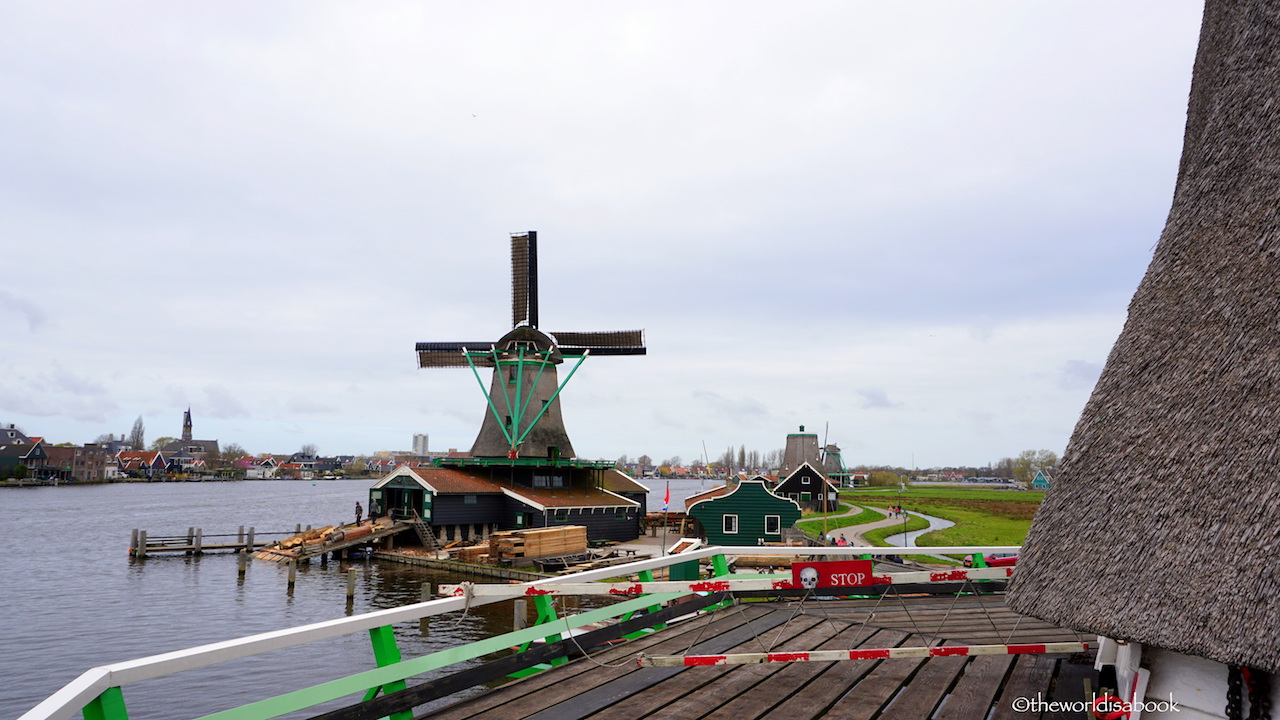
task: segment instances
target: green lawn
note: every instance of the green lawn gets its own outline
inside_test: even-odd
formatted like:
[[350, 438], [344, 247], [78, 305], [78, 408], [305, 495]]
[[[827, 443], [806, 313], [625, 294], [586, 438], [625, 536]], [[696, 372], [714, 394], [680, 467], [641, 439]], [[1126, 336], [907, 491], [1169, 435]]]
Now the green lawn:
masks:
[[[874, 510], [865, 509], [853, 516], [833, 518], [828, 516], [825, 521], [827, 533], [841, 528], [873, 522], [883, 519], [884, 515]], [[806, 519], [796, 523], [799, 529], [814, 538], [818, 538], [823, 534], [824, 522], [821, 515], [816, 519]]]
[[[1024, 540], [1035, 512], [1043, 498], [1043, 493], [1006, 490], [950, 488], [909, 488], [901, 493], [896, 491], [882, 492], [863, 490], [841, 493], [841, 499], [860, 504], [887, 507], [901, 503], [904, 508], [953, 521], [954, 527], [929, 533], [918, 540], [920, 546], [971, 545], [1020, 545]], [[922, 521], [918, 527], [908, 525], [910, 531], [928, 526]], [[901, 530], [890, 530], [879, 535], [878, 539]], [[874, 533], [867, 533], [869, 541]]]

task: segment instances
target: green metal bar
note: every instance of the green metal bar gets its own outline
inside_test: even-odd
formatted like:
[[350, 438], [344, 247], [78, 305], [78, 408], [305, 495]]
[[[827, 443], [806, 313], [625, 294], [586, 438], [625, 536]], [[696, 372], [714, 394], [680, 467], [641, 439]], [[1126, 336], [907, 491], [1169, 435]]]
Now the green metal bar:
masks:
[[121, 687], [111, 687], [104, 691], [96, 698], [84, 706], [82, 713], [85, 720], [128, 720], [128, 718]]
[[[659, 624], [650, 629], [644, 629], [622, 636], [627, 639], [634, 639], [650, 633], [654, 631], [663, 629], [667, 626], [664, 622]], [[643, 570], [638, 573], [638, 579], [642, 582], [655, 582], [652, 570]], [[653, 613], [661, 609], [661, 605], [652, 605], [645, 608], [646, 612]], [[630, 620], [635, 614], [635, 610], [622, 618], [623, 621]]]
[[566, 386], [573, 375], [586, 359], [587, 355], [583, 354], [579, 359], [563, 382], [561, 382], [559, 386], [548, 401], [535, 417], [523, 434], [519, 437], [519, 442], [523, 442], [531, 430], [557, 399], [562, 390]]
[[[401, 662], [401, 653], [396, 643], [392, 626], [381, 626], [369, 630], [376, 663], [378, 667], [385, 667]], [[364, 697], [364, 701], [372, 700], [381, 690], [385, 695], [407, 688], [404, 679], [389, 683], [373, 687], [368, 690]], [[413, 715], [412, 711], [403, 711], [390, 716], [390, 720], [412, 720]]]
[[[485, 389], [477, 368], [471, 358], [469, 353], [464, 354], [483, 393], [490, 409], [509, 443], [513, 440], [503, 425], [502, 420], [493, 402], [489, 392]], [[496, 358], [496, 349], [494, 353]]]
[[717, 577], [725, 576], [730, 574], [727, 560], [723, 554], [719, 554], [712, 557], [712, 563], [713, 575]]
[[[511, 396], [507, 389], [507, 383], [503, 377], [496, 383], [502, 390], [505, 407], [513, 414], [513, 425], [508, 429], [504, 427], [504, 434], [508, 440], [510, 449], [515, 447], [515, 436], [518, 425], [515, 419], [518, 408], [514, 408]], [[496, 348], [491, 348], [492, 355], [496, 373], [502, 373], [504, 362], [499, 360], [498, 353]], [[498, 416], [495, 410], [495, 418], [501, 425], [503, 422], [503, 418]], [[510, 361], [506, 361], [506, 365], [511, 365]]]
[[[522, 405], [520, 414], [522, 418], [533, 398], [540, 383], [541, 378], [547, 366], [551, 364], [549, 361], [543, 360], [540, 364], [539, 370], [529, 389], [528, 397], [522, 399]], [[517, 446], [523, 442], [541, 417], [541, 412], [517, 439]], [[520, 371], [523, 377], [523, 356]], [[518, 425], [513, 429], [513, 433], [518, 431], [520, 426]]]
[[[718, 577], [722, 577], [730, 575], [730, 571], [726, 557], [722, 554], [717, 554], [712, 557], [712, 564], [713, 576]], [[720, 603], [711, 606], [706, 610], [711, 611], [733, 605], [735, 600], [731, 598]]]
[[[537, 614], [534, 627], [557, 622], [559, 619], [555, 610], [553, 598], [549, 596], [534, 596], [534, 601]], [[512, 673], [508, 676], [514, 678], [520, 678], [528, 676], [567, 662], [567, 657], [562, 656], [541, 664]], [[562, 633], [555, 633], [544, 638], [545, 642], [550, 643], [557, 642], [563, 639]], [[532, 644], [532, 640], [521, 646], [520, 652], [528, 650]]]
[[[515, 406], [513, 416], [512, 437], [518, 437], [522, 419], [527, 406], [523, 399], [522, 389], [523, 385], [524, 355], [524, 345], [517, 345], [517, 369], [516, 385], [514, 394]], [[513, 442], [511, 449], [518, 450], [520, 439]]]
[[[371, 687], [384, 685], [501, 650], [544, 636], [548, 629], [535, 626], [415, 658], [381, 668], [371, 670], [201, 717], [195, 720], [268, 720], [328, 701], [363, 692]], [[687, 595], [680, 593], [663, 593], [626, 601], [569, 617], [570, 627], [579, 627], [604, 620], [651, 604], [655, 601], [662, 602]]]

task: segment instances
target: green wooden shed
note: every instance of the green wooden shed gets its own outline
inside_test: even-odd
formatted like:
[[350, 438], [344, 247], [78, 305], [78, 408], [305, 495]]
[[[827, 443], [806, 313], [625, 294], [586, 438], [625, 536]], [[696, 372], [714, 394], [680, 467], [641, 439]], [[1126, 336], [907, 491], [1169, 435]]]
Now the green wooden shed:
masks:
[[697, 520], [708, 543], [714, 545], [746, 546], [782, 541], [784, 530], [793, 526], [802, 514], [799, 505], [792, 500], [778, 496], [769, 490], [765, 479], [759, 477], [742, 481], [726, 494], [696, 502], [688, 508], [688, 514]]

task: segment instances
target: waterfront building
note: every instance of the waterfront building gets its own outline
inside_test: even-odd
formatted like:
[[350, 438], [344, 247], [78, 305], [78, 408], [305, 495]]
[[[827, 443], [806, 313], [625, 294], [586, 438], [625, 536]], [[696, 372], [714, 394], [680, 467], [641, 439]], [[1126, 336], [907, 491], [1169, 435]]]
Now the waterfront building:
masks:
[[688, 506], [688, 514], [698, 522], [701, 537], [710, 545], [746, 546], [781, 542], [785, 530], [792, 527], [802, 514], [799, 503], [771, 492], [764, 477], [757, 477], [739, 482], [729, 490], [720, 488], [721, 492], [696, 500]]

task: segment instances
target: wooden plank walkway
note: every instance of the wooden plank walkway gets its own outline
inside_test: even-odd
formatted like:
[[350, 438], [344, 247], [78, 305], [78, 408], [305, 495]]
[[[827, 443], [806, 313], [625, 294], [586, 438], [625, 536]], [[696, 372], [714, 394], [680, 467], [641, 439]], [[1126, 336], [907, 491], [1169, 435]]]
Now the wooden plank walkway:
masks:
[[886, 597], [881, 600], [845, 600], [742, 604], [609, 649], [417, 717], [423, 720], [460, 720], [467, 718], [495, 720], [752, 720], [771, 717], [801, 720], [822, 718], [970, 720], [1035, 717], [1012, 709], [1016, 697], [1079, 700], [1085, 695], [1084, 682], [1093, 679], [1092, 656], [1038, 655], [961, 657], [641, 669], [635, 661], [638, 654], [663, 655], [914, 646], [930, 644], [1025, 643], [1081, 639], [1073, 633], [1009, 611], [1002, 594], [958, 597]]

